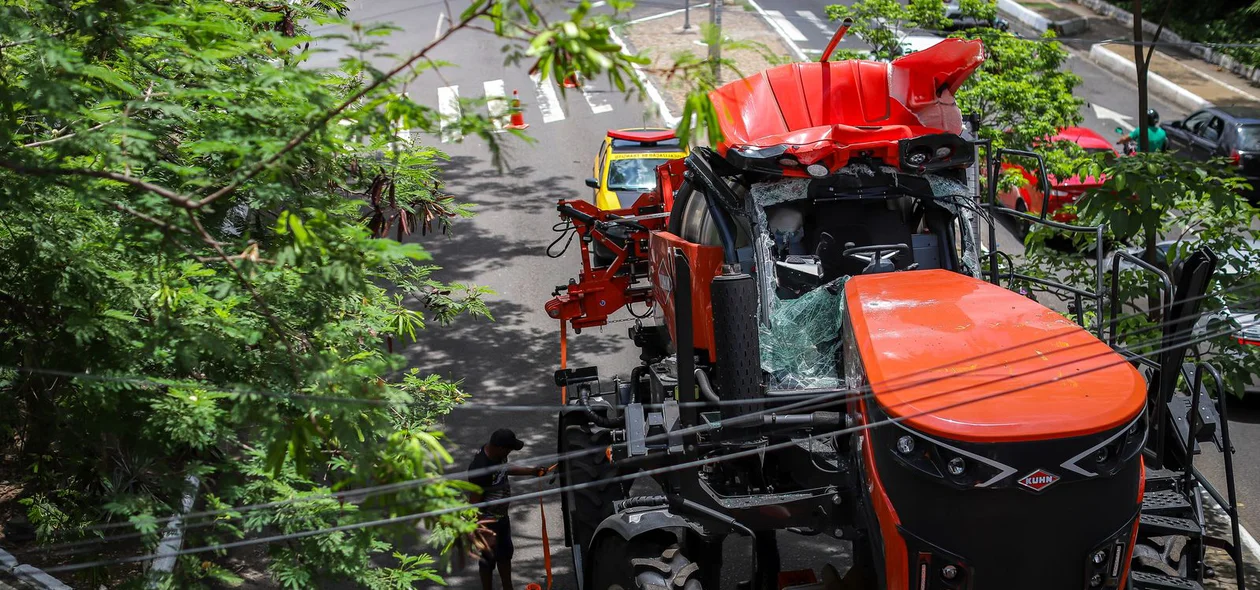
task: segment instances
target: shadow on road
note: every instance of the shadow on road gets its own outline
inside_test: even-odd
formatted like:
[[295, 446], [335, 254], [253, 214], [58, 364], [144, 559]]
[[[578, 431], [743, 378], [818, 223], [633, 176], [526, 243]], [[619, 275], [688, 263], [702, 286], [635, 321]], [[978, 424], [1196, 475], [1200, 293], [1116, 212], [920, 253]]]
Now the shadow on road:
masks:
[[457, 200], [476, 203], [478, 212], [508, 209], [520, 213], [537, 213], [554, 210], [557, 200], [578, 198], [588, 193], [577, 190], [583, 186], [582, 180], [571, 176], [558, 175], [529, 166], [517, 166], [500, 170], [486, 164], [478, 158], [467, 156], [455, 156], [442, 165], [442, 177], [452, 189]]

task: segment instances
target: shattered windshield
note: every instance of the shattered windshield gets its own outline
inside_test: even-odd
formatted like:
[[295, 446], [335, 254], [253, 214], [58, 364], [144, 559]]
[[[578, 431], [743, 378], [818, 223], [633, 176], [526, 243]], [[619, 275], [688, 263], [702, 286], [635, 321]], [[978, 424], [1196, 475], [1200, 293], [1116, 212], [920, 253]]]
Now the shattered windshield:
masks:
[[[756, 238], [754, 256], [761, 304], [759, 334], [761, 368], [768, 374], [771, 390], [826, 389], [841, 386], [838, 363], [844, 317], [844, 287], [851, 276], [870, 271], [872, 263], [843, 253], [854, 245], [905, 244], [904, 250], [875, 272], [918, 269], [920, 262], [935, 268], [936, 236], [919, 227], [917, 198], [897, 196], [873, 198], [809, 198], [810, 178], [781, 178], [751, 185], [749, 194]], [[976, 276], [979, 272], [978, 242], [975, 238], [974, 199], [963, 184], [941, 176], [927, 175], [923, 188], [936, 211], [951, 218], [954, 235], [960, 270]], [[896, 185], [896, 169], [875, 170], [860, 163], [839, 170], [838, 174], [874, 178], [881, 172]]]
[[631, 191], [648, 192], [656, 186], [656, 168], [669, 160], [662, 158], [637, 158], [635, 159], [615, 159], [610, 162], [607, 180], [607, 189], [614, 191]]

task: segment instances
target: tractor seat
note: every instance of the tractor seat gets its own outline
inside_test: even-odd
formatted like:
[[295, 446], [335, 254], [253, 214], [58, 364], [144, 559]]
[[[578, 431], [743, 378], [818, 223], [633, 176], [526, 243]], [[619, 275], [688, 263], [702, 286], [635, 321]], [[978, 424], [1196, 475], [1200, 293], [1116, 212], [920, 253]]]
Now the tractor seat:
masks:
[[[860, 260], [842, 255], [848, 243], [858, 246], [903, 244], [912, 251], [912, 231], [905, 217], [904, 209], [900, 207], [893, 208], [890, 201], [882, 199], [867, 200], [846, 200], [816, 203], [814, 214], [806, 226], [807, 242], [821, 260], [825, 282], [839, 277], [861, 274], [868, 264]], [[904, 270], [915, 262], [912, 254], [902, 253], [893, 260], [896, 270]]]

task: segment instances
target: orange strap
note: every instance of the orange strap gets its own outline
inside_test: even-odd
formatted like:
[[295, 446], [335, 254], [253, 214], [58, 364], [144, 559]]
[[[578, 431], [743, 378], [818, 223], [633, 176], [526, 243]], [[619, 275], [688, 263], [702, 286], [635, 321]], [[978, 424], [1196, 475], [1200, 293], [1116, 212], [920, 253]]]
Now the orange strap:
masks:
[[[560, 341], [560, 369], [563, 370], [567, 368], [567, 325], [565, 320], [561, 320]], [[562, 405], [567, 404], [567, 387], [561, 387], [561, 401]]]
[[544, 565], [546, 574], [547, 590], [551, 590], [553, 579], [551, 560], [551, 556], [545, 511], [543, 504], [543, 499], [539, 497], [540, 516], [542, 523], [542, 541], [544, 557]]

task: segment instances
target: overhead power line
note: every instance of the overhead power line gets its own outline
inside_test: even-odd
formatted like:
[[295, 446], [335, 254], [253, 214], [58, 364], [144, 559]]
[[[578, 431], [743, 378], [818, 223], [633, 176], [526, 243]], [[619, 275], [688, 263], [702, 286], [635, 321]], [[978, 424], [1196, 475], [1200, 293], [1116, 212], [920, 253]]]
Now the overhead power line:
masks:
[[[808, 411], [814, 408], [830, 406], [843, 400], [863, 390], [870, 390], [869, 385], [858, 390], [841, 390], [814, 396], [810, 401], [762, 410], [737, 418], [735, 422], [742, 420], [749, 421], [758, 420], [761, 416], [777, 412], [796, 411]], [[411, 487], [439, 482], [445, 479], [460, 479], [477, 475], [493, 471], [493, 468], [469, 471], [457, 474], [452, 474], [396, 484], [390, 484], [384, 487], [402, 486]], [[138, 533], [74, 542], [52, 547], [45, 547], [43, 553], [52, 552], [59, 548], [93, 545], [100, 543], [140, 537]], [[1086, 361], [1115, 354], [1109, 347], [1103, 351], [1085, 358], [1074, 358], [1067, 361], [1039, 368], [1031, 373], [1038, 373], [1077, 364]], [[954, 395], [973, 388], [1008, 380], [1005, 377], [982, 383], [974, 383], [960, 388], [938, 393], [914, 400], [916, 404], [939, 397]], [[1193, 337], [1189, 342], [1168, 344], [1163, 349], [1171, 349], [1209, 340], [1232, 333], [1232, 328], [1215, 333], [1207, 333], [1198, 337]], [[577, 451], [545, 457], [546, 462], [567, 460], [598, 451], [603, 453], [603, 449]], [[681, 429], [670, 434], [676, 436], [685, 436], [714, 429], [705, 425]], [[1055, 377], [1042, 382], [1002, 392], [1002, 394], [1021, 391], [1059, 380]], [[993, 396], [984, 396], [933, 410], [933, 412], [940, 411], [975, 401], [986, 399]], [[1071, 349], [1069, 347], [1027, 357], [1027, 359], [1047, 357]], [[370, 493], [351, 494], [351, 497], [364, 498], [389, 492], [393, 489], [386, 491], [374, 491]], [[936, 379], [907, 384], [903, 387], [914, 387], [936, 381]], [[206, 523], [193, 523], [189, 528], [214, 524], [214, 520]], [[969, 372], [982, 371], [992, 368], [992, 366], [972, 368]], [[443, 514], [469, 508], [462, 505], [442, 513]], [[649, 442], [653, 439], [663, 439], [667, 434], [648, 436]], [[874, 394], [863, 394], [863, 399], [870, 399]], [[1097, 368], [1076, 373], [1077, 375], [1091, 372]], [[889, 410], [895, 411], [898, 405], [889, 406]], [[911, 416], [904, 416], [892, 422], [903, 420]], [[1111, 363], [1100, 368], [1116, 365], [1118, 363]], [[1120, 357], [1124, 363], [1129, 363], [1127, 359]], [[764, 447], [763, 451], [777, 447]], [[896, 392], [896, 388], [884, 393]], [[730, 425], [733, 420], [728, 420], [725, 424]], [[942, 379], [957, 378], [955, 375]], [[624, 445], [629, 443], [619, 443], [613, 446]], [[521, 463], [527, 461], [515, 461], [512, 463]], [[545, 460], [536, 457], [535, 461]], [[1098, 345], [1091, 342], [1089, 346]], [[361, 492], [368, 492], [364, 488]], [[1158, 343], [1152, 340], [1151, 344]], [[1260, 324], [1258, 319], [1255, 323]], [[1162, 335], [1158, 338], [1162, 340]]]
[[[186, 514], [184, 518], [189, 519], [277, 507], [303, 502], [311, 502], [326, 499], [344, 500], [369, 497], [411, 487], [433, 483], [447, 479], [460, 479], [488, 473], [494, 469], [484, 469], [479, 472], [472, 471], [356, 489], [342, 492], [236, 507]], [[820, 395], [854, 395], [867, 392], [879, 383], [866, 386], [857, 390], [843, 390], [839, 389], [816, 391], [790, 398], [806, 401], [817, 400]], [[1008, 352], [1031, 347], [1037, 344], [1058, 338], [1078, 329], [1074, 327], [1061, 332], [1043, 338], [1009, 347], [997, 352]], [[524, 459], [517, 462], [553, 462], [565, 459], [565, 455], [556, 454]], [[1159, 329], [1170, 322], [1165, 321], [1135, 330], [1121, 336], [1127, 337]], [[133, 523], [120, 523], [94, 525], [80, 530], [87, 531], [134, 526]], [[914, 372], [897, 380], [901, 381], [927, 374], [947, 366], [938, 365]], [[901, 387], [913, 387], [931, 383], [933, 379], [904, 383]], [[967, 362], [985, 359], [986, 354], [963, 359], [957, 362]], [[537, 406], [557, 412], [562, 408], [558, 405]], [[1057, 348], [1049, 354], [1065, 352], [1070, 348]], [[770, 398], [779, 401], [788, 401], [788, 396], [776, 397]], [[156, 521], [159, 525], [175, 517], [167, 517]], [[793, 406], [787, 406], [774, 409], [782, 413]], [[1127, 318], [1138, 317], [1140, 313], [1123, 316]], [[486, 406], [486, 410], [495, 410], [496, 406]], [[976, 370], [991, 368], [986, 366], [971, 369]], [[1041, 353], [1037, 353], [1026, 358], [1033, 358]], [[1252, 302], [1260, 302], [1259, 297]]]
[[[293, 540], [372, 527], [399, 524], [440, 516], [473, 508], [484, 508], [514, 501], [546, 497], [570, 490], [583, 489], [597, 485], [602, 486], [648, 476], [652, 476], [744, 457], [758, 456], [771, 451], [826, 437], [855, 433], [904, 421], [909, 419], [1004, 396], [1058, 380], [1057, 377], [1038, 384], [1010, 389], [954, 403], [944, 407], [918, 413], [892, 417], [888, 419], [768, 445], [619, 476], [609, 479], [565, 486], [467, 505], [304, 531], [235, 541], [179, 550], [175, 555], [187, 555], [226, 550], [253, 545]], [[147, 561], [155, 558], [152, 554], [69, 564], [44, 569], [49, 573], [57, 573]], [[1165, 346], [1153, 352], [1159, 353], [1232, 333], [1224, 331]], [[1128, 359], [1120, 356], [1118, 360], [1076, 372], [1074, 377], [1130, 363]], [[1047, 367], [1033, 372], [1040, 372], [1056, 367]], [[1116, 353], [1109, 348], [1103, 355]], [[1074, 359], [1071, 363], [1078, 363], [1081, 359]], [[1259, 319], [1251, 324], [1260, 324]]]

